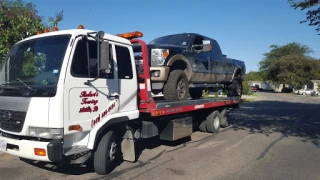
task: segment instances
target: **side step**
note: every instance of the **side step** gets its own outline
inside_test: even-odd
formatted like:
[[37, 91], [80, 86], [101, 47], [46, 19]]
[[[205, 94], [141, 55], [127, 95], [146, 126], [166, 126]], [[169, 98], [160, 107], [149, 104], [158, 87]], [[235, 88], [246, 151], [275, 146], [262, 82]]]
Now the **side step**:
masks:
[[89, 151], [90, 151], [92, 150], [86, 147], [88, 146], [73, 146], [73, 147], [68, 149], [64, 154], [66, 155], [64, 156], [68, 156], [81, 153]]

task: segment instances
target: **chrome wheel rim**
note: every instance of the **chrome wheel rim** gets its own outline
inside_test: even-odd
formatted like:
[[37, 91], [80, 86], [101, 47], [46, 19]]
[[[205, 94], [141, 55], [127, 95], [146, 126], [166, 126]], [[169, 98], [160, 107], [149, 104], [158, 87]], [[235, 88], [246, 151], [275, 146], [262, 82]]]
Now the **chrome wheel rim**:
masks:
[[215, 129], [218, 129], [220, 125], [220, 120], [218, 116], [217, 115], [214, 119], [214, 123], [213, 121], [214, 125], [213, 123]]
[[179, 99], [185, 98], [184, 97], [186, 93], [186, 81], [185, 83], [184, 79], [180, 79], [177, 84], [177, 95]]
[[116, 158], [117, 145], [116, 142], [113, 141], [110, 146], [109, 153], [109, 160], [112, 161]]

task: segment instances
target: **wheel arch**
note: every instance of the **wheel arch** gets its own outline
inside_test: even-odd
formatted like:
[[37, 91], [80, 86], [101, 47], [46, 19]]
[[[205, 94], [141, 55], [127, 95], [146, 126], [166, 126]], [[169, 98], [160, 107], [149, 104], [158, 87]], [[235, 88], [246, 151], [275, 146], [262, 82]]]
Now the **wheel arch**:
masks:
[[244, 77], [243, 77], [242, 73], [242, 69], [240, 68], [235, 68], [233, 73], [231, 81], [232, 81], [237, 77], [239, 76], [242, 81]]
[[122, 132], [121, 129], [126, 127], [125, 124], [127, 122], [130, 120], [128, 116], [121, 116], [123, 117], [118, 117], [111, 119], [101, 127], [99, 129], [96, 133], [90, 133], [90, 136], [92, 136], [95, 138], [89, 138], [88, 144], [88, 148], [94, 150], [96, 149], [99, 142], [105, 133], [106, 133], [110, 130], [114, 130], [114, 131], [117, 135]]
[[192, 75], [193, 71], [192, 73], [191, 65], [189, 61], [185, 56], [181, 55], [174, 55], [168, 60], [167, 65], [169, 68], [170, 66], [170, 71], [174, 70], [175, 69], [179, 69], [185, 71], [186, 74], [189, 81], [191, 79]]

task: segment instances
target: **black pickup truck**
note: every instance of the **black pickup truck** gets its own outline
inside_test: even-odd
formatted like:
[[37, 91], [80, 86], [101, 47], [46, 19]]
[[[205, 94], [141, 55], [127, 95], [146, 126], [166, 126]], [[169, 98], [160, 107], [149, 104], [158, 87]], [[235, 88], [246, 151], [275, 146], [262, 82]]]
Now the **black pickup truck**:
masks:
[[204, 88], [210, 88], [222, 86], [227, 92], [228, 96], [242, 96], [242, 82], [244, 78], [246, 69], [243, 61], [228, 58], [223, 54], [217, 41], [199, 34], [193, 33], [183, 33], [181, 34], [176, 34], [160, 37], [151, 41], [148, 45], [152, 88], [153, 94], [163, 93], [165, 100], [170, 101], [179, 101], [188, 99], [189, 95], [193, 98], [200, 98]]

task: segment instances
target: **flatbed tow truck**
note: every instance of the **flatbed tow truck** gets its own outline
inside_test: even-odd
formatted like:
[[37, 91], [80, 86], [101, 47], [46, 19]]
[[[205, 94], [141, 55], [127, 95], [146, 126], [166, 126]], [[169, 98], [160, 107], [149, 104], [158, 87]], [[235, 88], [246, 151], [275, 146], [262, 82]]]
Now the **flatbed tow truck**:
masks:
[[[107, 174], [111, 172], [119, 159], [136, 163], [136, 142], [140, 139], [156, 137], [163, 140], [174, 141], [191, 135], [194, 131], [194, 126], [203, 132], [218, 133], [220, 128], [228, 126], [227, 114], [229, 109], [238, 108], [242, 97], [206, 98], [174, 102], [166, 102], [152, 95], [150, 82], [149, 57], [146, 43], [138, 38], [143, 36], [141, 32], [136, 32], [114, 35], [84, 29], [81, 24], [77, 29], [59, 31], [56, 27], [53, 31], [47, 30], [17, 43], [8, 54], [5, 64], [2, 68], [1, 75], [4, 75], [4, 81], [0, 83], [0, 123], [0, 151], [26, 159], [53, 163], [82, 164], [91, 161], [97, 174]], [[23, 71], [20, 60], [16, 55], [25, 51], [46, 54], [45, 66], [48, 67], [34, 75], [31, 79], [23, 76], [19, 71]], [[15, 74], [7, 67], [20, 64], [21, 68], [15, 67]], [[59, 66], [52, 66], [56, 62]], [[139, 60], [140, 64], [136, 64]]]

